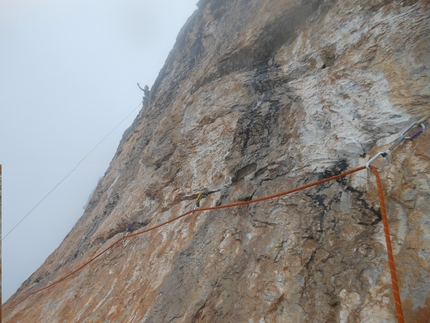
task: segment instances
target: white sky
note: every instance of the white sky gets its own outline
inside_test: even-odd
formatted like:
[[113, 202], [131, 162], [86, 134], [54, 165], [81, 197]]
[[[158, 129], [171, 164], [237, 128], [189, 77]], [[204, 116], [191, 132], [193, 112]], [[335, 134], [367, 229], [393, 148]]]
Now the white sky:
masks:
[[[2, 233], [3, 237], [115, 127], [141, 102], [143, 93], [137, 88], [136, 83], [152, 85], [163, 65], [181, 27], [196, 9], [197, 0], [8, 0], [0, 0], [0, 162], [3, 166], [3, 200]], [[2, 290], [4, 303], [61, 242], [82, 214], [85, 205], [99, 178], [103, 176], [115, 152], [122, 135], [138, 113], [139, 108], [119, 127], [45, 200], [8, 236], [2, 242]]]

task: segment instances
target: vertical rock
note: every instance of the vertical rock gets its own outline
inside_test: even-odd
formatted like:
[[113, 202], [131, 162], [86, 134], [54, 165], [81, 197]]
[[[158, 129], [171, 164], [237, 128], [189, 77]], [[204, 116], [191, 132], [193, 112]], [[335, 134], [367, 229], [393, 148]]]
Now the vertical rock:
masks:
[[[430, 18], [428, 1], [360, 1], [200, 0], [196, 11], [179, 33], [177, 41], [151, 90], [151, 100], [126, 132], [104, 177], [99, 183], [82, 217], [58, 248], [4, 306], [4, 322], [395, 322], [396, 316], [376, 186], [372, 173], [364, 171], [290, 195], [250, 205], [192, 214], [156, 230], [124, 240], [70, 278], [13, 306], [31, 292], [48, 285], [76, 268], [123, 236], [132, 222], [140, 222], [145, 229], [191, 210], [199, 192], [208, 191], [202, 207], [252, 200], [326, 178], [363, 164], [378, 152], [385, 151], [405, 127], [429, 112], [430, 74]], [[430, 146], [430, 131], [426, 131], [412, 140], [406, 140], [391, 153], [383, 167], [382, 177], [402, 302], [406, 322], [425, 322], [430, 315], [430, 229]]]

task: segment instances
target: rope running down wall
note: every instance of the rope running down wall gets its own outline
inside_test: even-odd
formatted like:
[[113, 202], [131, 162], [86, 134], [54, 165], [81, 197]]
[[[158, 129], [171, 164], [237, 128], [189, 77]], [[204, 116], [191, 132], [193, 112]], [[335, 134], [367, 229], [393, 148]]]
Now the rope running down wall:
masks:
[[32, 292], [17, 302], [8, 306], [9, 308], [14, 307], [21, 303], [31, 296], [42, 291], [52, 287], [57, 284], [67, 279], [85, 267], [122, 241], [148, 232], [157, 229], [191, 214], [199, 212], [228, 208], [256, 203], [290, 194], [331, 181], [338, 179], [370, 167], [375, 175], [377, 184], [385, 236], [387, 246], [388, 258], [392, 280], [392, 285], [398, 323], [404, 323], [402, 308], [393, 255], [392, 250], [386, 210], [383, 193], [382, 186], [377, 168], [371, 165], [369, 166], [362, 166], [331, 177], [286, 191], [272, 195], [252, 200], [217, 206], [202, 208], [198, 208], [184, 213], [169, 220], [152, 227], [139, 232], [134, 233], [124, 236], [113, 243], [108, 247], [65, 276], [46, 286]]

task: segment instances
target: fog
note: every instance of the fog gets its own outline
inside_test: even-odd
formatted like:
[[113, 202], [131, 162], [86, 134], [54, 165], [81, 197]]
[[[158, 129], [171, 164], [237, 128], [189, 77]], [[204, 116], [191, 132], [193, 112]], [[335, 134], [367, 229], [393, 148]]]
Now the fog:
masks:
[[[1, 0], [0, 6], [0, 162], [3, 166], [2, 258], [2, 292], [4, 303], [58, 246], [80, 217], [91, 193], [109, 165], [123, 133], [137, 115], [143, 94], [135, 83], [152, 85], [164, 63], [179, 31], [196, 7], [197, 0], [114, 0], [110, 1], [94, 0]], [[28, 215], [14, 230], [9, 231]], [[60, 182], [50, 195], [43, 199]]]

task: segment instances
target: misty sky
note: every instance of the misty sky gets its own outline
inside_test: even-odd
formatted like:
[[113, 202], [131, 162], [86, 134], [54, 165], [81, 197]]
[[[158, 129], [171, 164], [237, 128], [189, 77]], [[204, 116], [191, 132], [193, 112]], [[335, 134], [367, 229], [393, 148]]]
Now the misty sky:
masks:
[[91, 193], [113, 157], [124, 130], [130, 126], [139, 109], [135, 111], [90, 155], [80, 164], [81, 160], [142, 101], [142, 93], [135, 83], [152, 85], [174, 43], [179, 30], [196, 8], [197, 0], [90, 0], [0, 0], [0, 162], [3, 166], [3, 197], [2, 238], [6, 235], [45, 195], [79, 164], [78, 168], [11, 233], [2, 242], [2, 283], [3, 303], [36, 270], [61, 242], [82, 214]]

